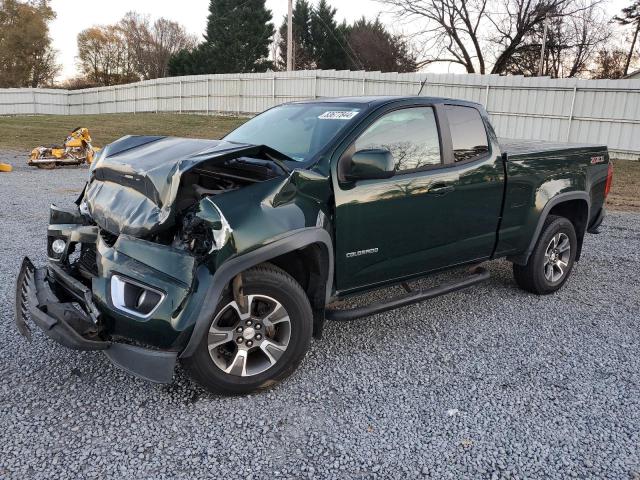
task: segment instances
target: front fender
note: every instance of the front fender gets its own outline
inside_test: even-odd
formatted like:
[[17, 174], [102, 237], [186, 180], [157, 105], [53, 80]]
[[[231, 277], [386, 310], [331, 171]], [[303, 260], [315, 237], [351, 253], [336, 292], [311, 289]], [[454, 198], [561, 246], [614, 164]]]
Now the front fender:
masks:
[[212, 276], [206, 269], [199, 269], [198, 276], [198, 289], [194, 294], [197, 298], [192, 299], [192, 307], [197, 316], [193, 322], [193, 330], [188, 342], [180, 357], [185, 358], [193, 355], [199, 343], [207, 331], [210, 321], [214, 314], [224, 290], [234, 277], [240, 273], [250, 268], [285, 254], [313, 244], [321, 244], [326, 248], [329, 264], [325, 295], [325, 299], [327, 303], [331, 295], [334, 263], [332, 239], [328, 231], [321, 227], [309, 227], [296, 230], [268, 244], [238, 256], [231, 258], [220, 265]]

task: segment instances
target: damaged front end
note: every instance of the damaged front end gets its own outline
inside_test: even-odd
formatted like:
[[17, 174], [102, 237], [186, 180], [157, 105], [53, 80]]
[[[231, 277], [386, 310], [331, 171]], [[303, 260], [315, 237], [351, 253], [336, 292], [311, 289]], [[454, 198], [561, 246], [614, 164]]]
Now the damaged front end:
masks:
[[[171, 339], [179, 335], [157, 319], [164, 316], [171, 317], [176, 310], [171, 306], [184, 300], [191, 286], [194, 259], [191, 255], [156, 246], [154, 250], [142, 248], [139, 239], [129, 239], [125, 235], [115, 241], [76, 209], [65, 210], [52, 206], [48, 231], [48, 266], [36, 267], [28, 257], [23, 260], [16, 287], [16, 321], [18, 329], [27, 338], [31, 337], [29, 319], [48, 336], [65, 347], [78, 350], [102, 350], [114, 364], [138, 376], [154, 382], [166, 383], [171, 381], [179, 349], [171, 345]], [[150, 341], [141, 341], [129, 333], [136, 321], [148, 322], [150, 333], [157, 329], [172, 332], [171, 338], [167, 339], [161, 334], [143, 336]], [[171, 275], [161, 275], [155, 268], [166, 268], [171, 264]], [[152, 283], [144, 275], [153, 277]]]
[[[166, 137], [126, 137], [105, 148], [92, 166], [90, 179], [75, 208], [65, 209], [51, 206], [47, 242], [48, 266], [37, 267], [26, 257], [18, 277], [16, 296], [16, 320], [19, 331], [29, 338], [29, 318], [50, 337], [66, 347], [81, 350], [102, 350], [117, 366], [148, 380], [165, 383], [171, 381], [176, 360], [189, 341], [204, 305], [218, 300], [208, 297], [217, 268], [226, 260], [293, 229], [316, 225], [320, 201], [296, 193], [298, 184], [327, 185], [326, 178], [311, 173], [289, 172], [277, 152], [264, 147], [209, 140], [191, 140]], [[231, 223], [222, 211], [234, 216]]]

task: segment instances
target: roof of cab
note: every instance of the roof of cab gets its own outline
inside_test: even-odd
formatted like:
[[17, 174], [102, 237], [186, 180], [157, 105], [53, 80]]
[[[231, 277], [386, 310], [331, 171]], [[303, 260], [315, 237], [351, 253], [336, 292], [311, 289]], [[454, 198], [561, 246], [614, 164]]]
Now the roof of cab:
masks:
[[480, 105], [475, 102], [464, 100], [441, 97], [411, 96], [352, 96], [348, 97], [325, 97], [314, 99], [303, 100], [291, 102], [292, 103], [343, 103], [362, 104], [371, 107], [399, 101], [417, 99], [418, 98], [426, 103], [435, 103], [454, 102], [464, 104], [471, 104]]

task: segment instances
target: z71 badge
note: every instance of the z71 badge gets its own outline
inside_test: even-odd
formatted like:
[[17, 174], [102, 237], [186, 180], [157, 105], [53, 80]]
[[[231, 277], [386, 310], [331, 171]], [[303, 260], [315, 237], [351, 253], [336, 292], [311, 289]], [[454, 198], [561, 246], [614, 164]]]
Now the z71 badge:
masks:
[[605, 161], [605, 157], [603, 156], [592, 156], [591, 159], [590, 163], [593, 164], [603, 163]]

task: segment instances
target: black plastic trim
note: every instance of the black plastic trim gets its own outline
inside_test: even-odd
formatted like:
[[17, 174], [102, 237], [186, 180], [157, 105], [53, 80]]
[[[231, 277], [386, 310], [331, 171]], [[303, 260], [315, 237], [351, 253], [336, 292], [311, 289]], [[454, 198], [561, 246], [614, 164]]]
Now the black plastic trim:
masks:
[[113, 343], [104, 353], [116, 367], [141, 378], [156, 383], [171, 383], [177, 359], [178, 352], [154, 350], [127, 344], [119, 343]]
[[588, 210], [587, 213], [587, 219], [590, 219], [590, 212], [591, 204], [589, 195], [585, 192], [567, 192], [556, 195], [549, 200], [541, 212], [536, 228], [526, 251], [520, 255], [507, 257], [508, 260], [519, 265], [525, 265], [534, 249], [542, 228], [550, 210], [555, 206], [561, 203], [573, 200], [582, 200], [586, 201]]
[[85, 304], [94, 322], [96, 322], [100, 316], [100, 312], [94, 303], [93, 303], [91, 290], [79, 281], [63, 270], [62, 268], [55, 264], [51, 263], [49, 266], [49, 271], [52, 275], [55, 281], [60, 284], [79, 301]]
[[602, 207], [599, 211], [596, 217], [589, 227], [588, 226], [587, 232], [591, 234], [598, 234], [600, 233], [599, 229], [606, 215], [606, 211], [604, 207]]
[[473, 270], [471, 275], [463, 280], [431, 288], [414, 292], [412, 291], [405, 295], [385, 301], [380, 301], [372, 303], [366, 306], [340, 310], [336, 309], [327, 309], [325, 312], [326, 319], [332, 321], [350, 321], [417, 303], [436, 297], [464, 289], [489, 279], [490, 275], [488, 271], [482, 267], [478, 267]]

